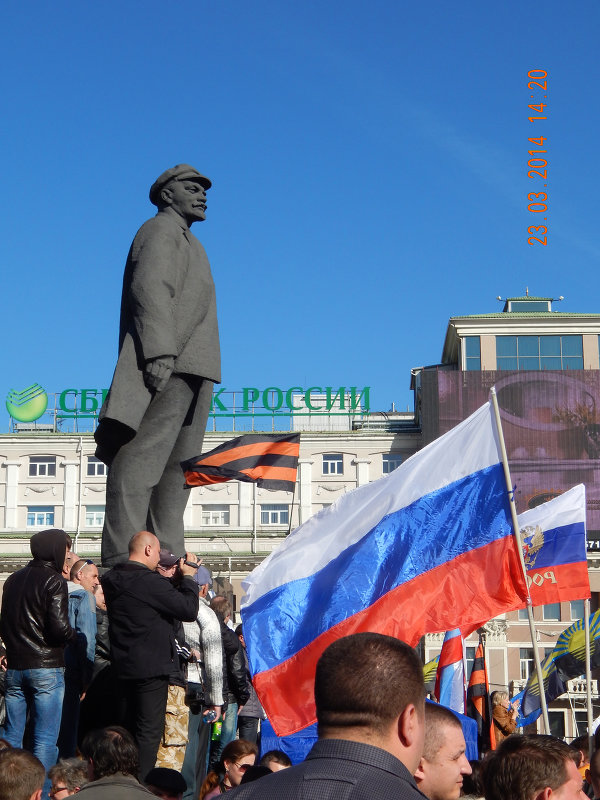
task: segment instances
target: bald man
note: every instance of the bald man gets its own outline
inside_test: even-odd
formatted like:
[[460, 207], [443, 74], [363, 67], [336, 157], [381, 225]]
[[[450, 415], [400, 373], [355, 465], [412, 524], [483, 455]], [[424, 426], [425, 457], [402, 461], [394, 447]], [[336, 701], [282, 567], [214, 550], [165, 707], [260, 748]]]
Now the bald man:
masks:
[[196, 619], [198, 611], [198, 587], [193, 578], [197, 567], [189, 566], [184, 561], [196, 563], [196, 556], [188, 553], [178, 562], [182, 580], [177, 588], [155, 571], [160, 558], [160, 543], [155, 535], [146, 530], [133, 535], [129, 543], [129, 560], [118, 564], [103, 577], [102, 584], [107, 606], [112, 663], [119, 683], [119, 702], [121, 722], [135, 737], [140, 753], [140, 775], [142, 780], [154, 766], [164, 724], [168, 687], [168, 676], [172, 670], [176, 651], [172, 623], [177, 620], [190, 622]]

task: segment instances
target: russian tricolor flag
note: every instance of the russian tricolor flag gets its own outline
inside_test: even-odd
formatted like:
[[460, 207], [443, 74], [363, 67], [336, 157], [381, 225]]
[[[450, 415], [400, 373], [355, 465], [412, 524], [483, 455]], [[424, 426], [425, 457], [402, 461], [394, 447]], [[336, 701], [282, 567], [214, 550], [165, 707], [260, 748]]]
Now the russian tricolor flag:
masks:
[[398, 469], [377, 481], [354, 490], [298, 527], [243, 583], [246, 593], [241, 610], [254, 685], [278, 735], [288, 735], [315, 721], [313, 686], [316, 662], [327, 645], [339, 637], [364, 630], [396, 636], [414, 646], [424, 633], [446, 631], [460, 626], [465, 635], [495, 615], [524, 606], [526, 590], [510, 519], [510, 508], [490, 402], [452, 430], [410, 458]]
[[522, 513], [518, 518], [522, 541], [529, 588], [533, 607], [557, 602], [591, 598], [587, 560], [585, 485], [579, 484], [561, 495], [535, 508]]
[[465, 714], [464, 647], [460, 629], [457, 628], [446, 633], [441, 651], [436, 674], [435, 694], [439, 703], [461, 714]]

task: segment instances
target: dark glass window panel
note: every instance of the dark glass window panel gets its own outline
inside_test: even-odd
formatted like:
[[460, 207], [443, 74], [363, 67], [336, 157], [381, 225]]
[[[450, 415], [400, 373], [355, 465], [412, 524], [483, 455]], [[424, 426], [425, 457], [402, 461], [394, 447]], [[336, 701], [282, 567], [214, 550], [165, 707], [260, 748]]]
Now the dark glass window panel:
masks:
[[518, 361], [519, 367], [518, 365], [518, 370], [529, 371], [539, 370], [539, 358], [523, 358], [519, 357]]
[[514, 312], [540, 312], [549, 311], [549, 305], [548, 301], [510, 301], [510, 310]]
[[560, 357], [541, 357], [541, 370], [562, 370], [562, 361]]
[[480, 336], [469, 336], [465, 338], [466, 357], [480, 357]]
[[481, 369], [481, 365], [480, 358], [466, 358], [466, 371], [478, 371]]
[[563, 369], [567, 370], [583, 370], [583, 357], [563, 357]]
[[556, 356], [560, 357], [561, 353], [561, 336], [539, 336], [540, 346], [540, 356]]
[[562, 336], [562, 352], [563, 356], [583, 356], [582, 341], [582, 336], [577, 335]]
[[535, 336], [517, 336], [518, 352], [519, 357], [525, 357], [538, 356], [539, 352], [539, 337]]
[[518, 370], [518, 362], [516, 357], [510, 357], [506, 358], [497, 358], [497, 370], [507, 370], [514, 371]]
[[516, 356], [517, 354], [517, 336], [496, 336], [496, 352], [497, 358], [503, 357]]

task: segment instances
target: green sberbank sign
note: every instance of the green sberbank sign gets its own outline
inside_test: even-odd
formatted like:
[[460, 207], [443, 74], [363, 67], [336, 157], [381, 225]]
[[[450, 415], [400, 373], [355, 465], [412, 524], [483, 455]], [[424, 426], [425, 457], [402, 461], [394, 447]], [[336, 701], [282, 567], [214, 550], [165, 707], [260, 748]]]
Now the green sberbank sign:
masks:
[[[263, 389], [255, 387], [245, 387], [239, 390], [229, 390], [225, 387], [220, 387], [213, 392], [211, 415], [221, 417], [278, 413], [290, 415], [347, 414], [368, 412], [370, 408], [370, 387], [351, 387], [312, 386], [305, 388], [297, 385], [286, 388], [270, 386]], [[51, 410], [60, 418], [83, 417], [96, 417], [107, 394], [107, 389], [84, 389], [68, 388], [56, 393], [55, 408]], [[36, 421], [46, 412], [48, 405], [48, 395], [39, 384], [34, 384], [20, 391], [10, 390], [6, 400], [6, 408], [15, 421], [26, 423]]]

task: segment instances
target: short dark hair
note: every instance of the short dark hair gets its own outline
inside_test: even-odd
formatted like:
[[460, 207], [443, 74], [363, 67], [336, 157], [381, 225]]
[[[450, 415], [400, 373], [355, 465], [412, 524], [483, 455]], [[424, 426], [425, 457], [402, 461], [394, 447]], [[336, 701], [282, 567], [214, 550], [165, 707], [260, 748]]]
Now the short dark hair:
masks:
[[338, 639], [326, 648], [317, 663], [315, 681], [315, 697], [319, 736], [328, 729], [358, 727], [369, 728], [379, 731], [382, 723], [391, 723], [412, 703], [422, 715], [425, 695], [422, 663], [413, 648], [396, 638], [376, 633], [358, 633]]
[[0, 797], [12, 800], [28, 800], [36, 792], [42, 788], [45, 778], [45, 770], [41, 762], [30, 753], [22, 749], [14, 748], [7, 748], [0, 751]]
[[60, 759], [48, 772], [49, 779], [54, 783], [57, 779], [63, 782], [66, 786], [71, 794], [84, 785], [89, 782], [87, 764], [79, 758], [70, 758], [68, 759]]
[[444, 728], [451, 727], [462, 729], [460, 721], [451, 710], [444, 706], [431, 702], [425, 702], [425, 736], [423, 750], [423, 756], [427, 761], [432, 761], [440, 750], [444, 743]]
[[555, 791], [568, 780], [566, 765], [569, 760], [574, 760], [575, 753], [568, 745], [552, 736], [542, 735], [523, 735], [513, 734], [502, 741], [497, 750], [490, 752], [483, 762], [483, 780], [486, 800], [530, 800], [538, 793], [548, 787]]
[[292, 767], [292, 762], [285, 752], [277, 749], [268, 751], [264, 754], [259, 762], [261, 766], [268, 766], [272, 763], [278, 763], [285, 767]]
[[124, 727], [114, 725], [91, 731], [84, 737], [81, 747], [81, 751], [84, 757], [92, 762], [94, 780], [120, 773], [137, 777], [139, 770], [139, 758], [138, 749], [132, 736]]
[[218, 595], [211, 599], [210, 606], [217, 615], [220, 620], [223, 620], [232, 613], [232, 608], [230, 603], [226, 597]]

